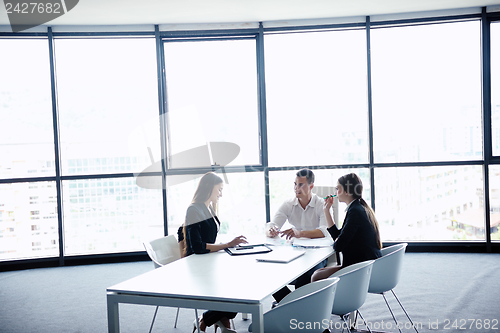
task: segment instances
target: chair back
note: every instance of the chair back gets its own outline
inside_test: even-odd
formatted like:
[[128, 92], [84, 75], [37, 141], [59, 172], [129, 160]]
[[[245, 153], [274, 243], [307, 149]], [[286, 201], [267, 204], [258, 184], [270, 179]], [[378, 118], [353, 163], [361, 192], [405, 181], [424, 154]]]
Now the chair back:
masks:
[[330, 278], [335, 277], [340, 278], [337, 288], [331, 313], [341, 316], [359, 309], [365, 302], [371, 275], [371, 272], [374, 260], [370, 260], [348, 266], [334, 273]]
[[[331, 314], [330, 309], [333, 302], [339, 278], [330, 278], [323, 280], [313, 282], [295, 290], [283, 299], [278, 306], [264, 314], [264, 326], [266, 332], [281, 333], [290, 332], [316, 332], [320, 333], [329, 327]], [[310, 323], [309, 327], [305, 324]]]
[[382, 256], [374, 261], [368, 292], [370, 293], [379, 294], [391, 290], [396, 287], [400, 279], [401, 275], [405, 250], [408, 244], [406, 242], [388, 247], [382, 249]]
[[152, 241], [143, 243], [146, 250], [149, 256], [153, 262], [156, 268], [160, 267], [172, 262], [181, 258], [179, 247], [177, 243], [176, 237], [174, 235], [170, 235]]

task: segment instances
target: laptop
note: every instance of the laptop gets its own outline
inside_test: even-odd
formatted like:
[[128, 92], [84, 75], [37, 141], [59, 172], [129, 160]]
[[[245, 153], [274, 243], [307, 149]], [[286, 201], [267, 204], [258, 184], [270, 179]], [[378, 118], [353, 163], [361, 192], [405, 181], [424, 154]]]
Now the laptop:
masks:
[[305, 250], [299, 250], [288, 248], [286, 249], [274, 248], [273, 251], [265, 254], [261, 254], [256, 257], [256, 260], [260, 262], [283, 263], [288, 263], [301, 256], [305, 254]]

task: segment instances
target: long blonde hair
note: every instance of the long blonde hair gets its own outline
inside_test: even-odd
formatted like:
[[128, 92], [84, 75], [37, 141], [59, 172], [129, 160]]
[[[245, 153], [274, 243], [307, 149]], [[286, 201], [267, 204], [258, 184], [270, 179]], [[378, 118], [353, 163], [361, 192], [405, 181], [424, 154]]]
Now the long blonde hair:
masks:
[[[191, 202], [192, 203], [205, 203], [210, 197], [212, 193], [215, 186], [223, 182], [223, 180], [213, 172], [207, 172], [200, 180]], [[213, 215], [217, 215], [218, 209], [217, 203], [212, 203], [209, 209]], [[186, 223], [184, 223], [183, 229], [184, 239], [187, 245], [186, 234]], [[182, 252], [182, 258], [186, 255], [187, 250], [187, 246], [185, 246]]]
[[362, 181], [358, 175], [354, 173], [350, 173], [343, 176], [338, 179], [338, 182], [342, 187], [346, 193], [351, 195], [355, 199], [359, 199], [361, 204], [364, 208], [367, 214], [369, 220], [375, 231], [377, 244], [381, 250], [382, 244], [380, 237], [379, 229], [379, 225], [374, 213], [372, 209], [366, 202], [362, 197], [363, 187]]
[[[221, 178], [212, 172], [208, 172], [201, 178], [197, 188], [195, 192], [191, 203], [203, 203], [209, 199], [212, 194], [214, 187], [219, 184], [223, 182], [222, 178]], [[214, 214], [218, 214], [218, 207], [217, 203], [211, 202], [211, 208]]]

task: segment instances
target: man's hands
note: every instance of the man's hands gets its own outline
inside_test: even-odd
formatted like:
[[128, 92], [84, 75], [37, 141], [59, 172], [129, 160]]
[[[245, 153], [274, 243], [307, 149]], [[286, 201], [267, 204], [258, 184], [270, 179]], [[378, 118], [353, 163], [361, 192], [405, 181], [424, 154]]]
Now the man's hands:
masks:
[[273, 238], [278, 236], [279, 234], [279, 230], [274, 226], [272, 227], [267, 230], [266, 231], [266, 236], [269, 237]]
[[296, 238], [300, 238], [301, 236], [301, 231], [297, 230], [293, 228], [291, 228], [280, 232], [281, 237], [282, 236], [285, 236], [287, 240], [288, 240], [294, 237]]
[[266, 235], [269, 237], [273, 238], [279, 236], [277, 235], [284, 236], [285, 236], [287, 240], [288, 240], [294, 237], [299, 238], [301, 234], [301, 232], [295, 229], [291, 228], [283, 231], [279, 231], [276, 227], [271, 227], [266, 231]]

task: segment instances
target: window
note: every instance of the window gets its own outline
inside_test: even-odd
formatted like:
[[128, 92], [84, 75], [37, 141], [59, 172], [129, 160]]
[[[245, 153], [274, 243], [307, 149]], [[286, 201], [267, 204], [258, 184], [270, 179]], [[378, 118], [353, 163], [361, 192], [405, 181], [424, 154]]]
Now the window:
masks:
[[490, 198], [490, 226], [491, 240], [496, 242], [500, 241], [500, 165], [490, 165], [489, 170], [489, 176], [490, 184], [489, 182]]
[[500, 22], [494, 22], [490, 24], [491, 29], [490, 33], [491, 47], [491, 102], [492, 124], [492, 149], [493, 155], [500, 156]]
[[1, 121], [0, 140], [0, 178], [54, 176], [55, 172], [52, 162], [54, 158], [54, 148], [52, 120], [52, 108], [48, 45], [47, 39], [0, 39], [0, 49], [9, 51], [0, 53], [0, 117]]
[[[152, 163], [160, 160], [160, 152], [155, 42], [154, 38], [129, 39], [59, 39], [55, 41], [61, 140], [62, 170], [64, 175], [124, 173], [141, 172]], [[150, 157], [149, 149], [153, 157], [153, 162]]]
[[[50, 243], [50, 240], [58, 239], [56, 201], [52, 198], [56, 196], [55, 182], [38, 182], [36, 188], [31, 188], [29, 183], [0, 184], [0, 200], [4, 205], [4, 210], [9, 212], [8, 214], [9, 218], [4, 218], [0, 225], [0, 229], [4, 234], [0, 246], [0, 261], [44, 257], [53, 257], [59, 255], [58, 241], [55, 243]], [[41, 203], [31, 204], [30, 197], [38, 197]], [[33, 247], [32, 244], [42, 244], [51, 244], [44, 248], [38, 247]], [[35, 216], [37, 221], [31, 222]]]
[[371, 34], [374, 157], [376, 162], [419, 162], [449, 160], [482, 160], [481, 90], [480, 21], [470, 22], [432, 24], [415, 26], [372, 29]]
[[[89, 190], [81, 191], [75, 188], [71, 188], [70, 184], [84, 185], [85, 189], [99, 181], [106, 185], [107, 179], [69, 180], [63, 182], [63, 194], [65, 245], [65, 255], [76, 255], [96, 253], [107, 253], [137, 251], [142, 250], [142, 242], [163, 236], [163, 219], [162, 198], [161, 189], [148, 189], [140, 188], [134, 183], [127, 183], [132, 178], [121, 178], [109, 181], [109, 187], [116, 185], [116, 193], [93, 192]], [[131, 199], [127, 194], [138, 189], [138, 200]]]
[[[380, 227], [381, 237], [383, 241], [411, 240], [416, 241], [484, 240], [485, 236], [483, 186], [482, 188], [482, 166], [431, 166], [422, 167], [379, 168], [375, 170], [375, 182], [376, 214]], [[462, 210], [459, 208], [468, 204], [470, 208]], [[434, 219], [436, 215], [441, 216], [441, 220]]]
[[[260, 164], [259, 155], [259, 143], [257, 79], [255, 40], [215, 40], [217, 41], [169, 42], [164, 43], [165, 52], [168, 110], [168, 133], [170, 153], [169, 168], [199, 167], [214, 165], [253, 165]], [[207, 147], [208, 142], [225, 142], [223, 145]]]
[[364, 30], [342, 31], [265, 35], [266, 89], [269, 159], [269, 166], [310, 165], [326, 165], [351, 163], [366, 163], [368, 159], [368, 128], [366, 34], [365, 29]]

